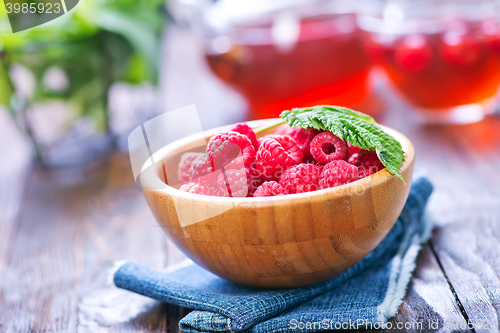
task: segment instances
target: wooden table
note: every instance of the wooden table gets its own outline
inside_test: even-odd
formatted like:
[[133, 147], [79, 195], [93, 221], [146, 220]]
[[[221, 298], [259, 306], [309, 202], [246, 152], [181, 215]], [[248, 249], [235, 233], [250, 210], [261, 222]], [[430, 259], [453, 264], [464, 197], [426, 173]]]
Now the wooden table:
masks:
[[[182, 260], [182, 255], [166, 241], [163, 233], [154, 220], [139, 189], [134, 183], [127, 155], [115, 153], [93, 165], [70, 169], [46, 170], [30, 164], [27, 145], [11, 125], [5, 112], [0, 112], [0, 247], [0, 332], [178, 332], [177, 322], [188, 310], [151, 301], [143, 297], [107, 287], [107, 272], [115, 260], [128, 259], [156, 269]], [[428, 207], [428, 212], [435, 224], [432, 240], [423, 246], [410, 286], [394, 322], [406, 323], [439, 321], [441, 333], [454, 330], [444, 328], [444, 323], [488, 321], [498, 323], [500, 311], [500, 117], [496, 116], [475, 124], [449, 127], [423, 127], [418, 125], [407, 110], [408, 106], [390, 90], [379, 87], [377, 93], [386, 111], [378, 120], [404, 133], [413, 141], [417, 154], [417, 167], [432, 180], [435, 190]], [[190, 104], [192, 95], [167, 104], [169, 108]], [[233, 121], [242, 115], [233, 110], [230, 117], [218, 119], [221, 123]], [[167, 37], [167, 49], [172, 38], [183, 38], [184, 31], [176, 31]], [[238, 111], [244, 104], [234, 95], [230, 101]], [[180, 64], [181, 58], [167, 60], [167, 69]], [[165, 95], [172, 96], [174, 84], [166, 82]], [[474, 331], [490, 331], [475, 326]], [[211, 97], [220, 102], [216, 93]]]

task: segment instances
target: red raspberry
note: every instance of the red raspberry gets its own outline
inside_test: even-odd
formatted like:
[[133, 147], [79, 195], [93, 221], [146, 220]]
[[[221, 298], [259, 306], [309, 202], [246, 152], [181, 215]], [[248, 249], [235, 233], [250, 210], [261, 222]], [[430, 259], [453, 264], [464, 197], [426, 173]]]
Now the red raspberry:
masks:
[[362, 149], [358, 147], [353, 145], [350, 143], [348, 143], [348, 158], [352, 156], [353, 154], [358, 153]]
[[306, 129], [299, 127], [294, 127], [285, 133], [293, 138], [300, 148], [303, 154], [303, 161], [307, 163], [314, 163], [315, 161], [310, 151], [310, 146], [311, 142], [316, 135], [320, 133], [320, 131], [313, 128], [306, 128]]
[[214, 170], [208, 157], [208, 155], [204, 154], [202, 154], [196, 158], [192, 161], [190, 171], [189, 170], [191, 180], [196, 179], [209, 174], [213, 172]]
[[179, 183], [185, 183], [190, 181], [191, 180], [190, 171], [193, 161], [197, 158], [206, 155], [202, 153], [189, 152], [182, 154], [178, 167], [178, 177]]
[[481, 32], [484, 36], [484, 38], [487, 42], [487, 46], [488, 44], [493, 50], [497, 52], [500, 51], [500, 29], [499, 25], [494, 21], [496, 20], [487, 20], [487, 19], [482, 22], [481, 23]]
[[209, 154], [213, 169], [218, 169], [229, 163], [239, 163], [240, 159], [236, 157], [240, 155], [244, 166], [248, 166], [255, 160], [255, 149], [248, 137], [240, 133], [232, 131], [220, 133], [212, 137], [209, 142], [207, 149], [208, 154]]
[[362, 149], [349, 143], [348, 144], [348, 157], [347, 159], [348, 163], [353, 164], [355, 164], [359, 154], [366, 152], [368, 152], [368, 150]]
[[409, 35], [404, 37], [396, 48], [395, 56], [395, 60], [399, 67], [411, 73], [417, 73], [422, 71], [428, 67], [431, 61], [432, 55], [431, 48], [427, 40], [423, 35], [417, 34], [413, 35]]
[[286, 191], [278, 182], [274, 181], [267, 181], [258, 187], [253, 196], [256, 197], [261, 197], [276, 196], [289, 194]]
[[481, 44], [471, 36], [469, 36], [459, 33], [450, 31], [450, 32], [445, 33], [442, 39], [442, 43], [439, 50], [442, 57], [451, 64], [460, 67], [467, 67], [477, 62], [480, 57], [481, 51]]
[[181, 185], [182, 186], [178, 189], [185, 192], [198, 194], [214, 196], [217, 194], [217, 190], [213, 187], [209, 186], [209, 185], [196, 182], [189, 182], [189, 183]]
[[[257, 146], [260, 147], [260, 145], [261, 145], [263, 141], [265, 141], [271, 138], [273, 138], [277, 136], [284, 136], [282, 135], [288, 136], [285, 134], [269, 134], [267, 135], [266, 135], [258, 139], [258, 141]], [[257, 150], [258, 152], [258, 149]]]
[[358, 168], [359, 172], [359, 178], [363, 178], [377, 172], [381, 170], [385, 167], [379, 159], [376, 153], [377, 152], [367, 151], [359, 154], [355, 164]]
[[218, 177], [217, 183], [217, 187], [221, 193], [226, 193], [227, 191], [229, 197], [246, 197], [248, 193], [248, 173], [247, 169], [244, 168], [240, 169], [231, 169], [227, 170], [223, 173], [221, 172]]
[[382, 60], [383, 61], [388, 58], [392, 58], [394, 47], [396, 40], [396, 35], [388, 34], [368, 34], [363, 37], [367, 52], [374, 60], [378, 61]]
[[279, 184], [284, 187], [287, 192], [291, 194], [296, 193], [311, 192], [319, 189], [319, 184], [318, 184], [321, 171], [321, 168], [313, 164], [298, 164], [300, 165], [292, 166], [285, 170], [279, 179]]
[[291, 137], [280, 135], [272, 135], [261, 138], [256, 157], [256, 167], [261, 173], [264, 180], [277, 180], [285, 169], [291, 166], [296, 165], [302, 162], [303, 155], [298, 145]]
[[359, 155], [359, 153], [355, 153], [350, 156], [349, 157], [347, 161], [350, 165], [351, 164], [355, 165]]
[[234, 131], [242, 134], [248, 137], [250, 140], [255, 149], [257, 149], [257, 139], [256, 135], [254, 131], [248, 124], [244, 123], [238, 123], [230, 129], [230, 131]]
[[345, 141], [339, 138], [330, 132], [322, 132], [314, 137], [310, 145], [310, 150], [312, 155], [318, 163], [326, 164], [335, 160], [345, 160], [347, 156], [348, 149], [347, 145]]
[[247, 166], [248, 174], [247, 172], [248, 178], [248, 184], [249, 188], [247, 197], [248, 196], [253, 196], [253, 195], [256, 190], [262, 183], [263, 182], [261, 173], [260, 172], [256, 167], [256, 165], [254, 161], [248, 168]]
[[291, 131], [291, 127], [289, 127], [289, 125], [285, 123], [275, 128], [274, 134], [279, 135], [287, 135]]
[[355, 166], [350, 164], [343, 160], [337, 160], [326, 164], [321, 173], [319, 183], [320, 188], [323, 189], [337, 186], [345, 184], [354, 181], [358, 179], [358, 170]]

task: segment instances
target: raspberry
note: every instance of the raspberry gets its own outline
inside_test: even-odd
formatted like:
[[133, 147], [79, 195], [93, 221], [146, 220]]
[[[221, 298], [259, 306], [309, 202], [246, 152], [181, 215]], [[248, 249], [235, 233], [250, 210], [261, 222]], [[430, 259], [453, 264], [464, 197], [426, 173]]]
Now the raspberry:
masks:
[[278, 182], [274, 181], [267, 181], [258, 187], [253, 196], [256, 197], [261, 197], [276, 196], [289, 194], [286, 191]]
[[244, 123], [238, 123], [230, 129], [230, 131], [234, 131], [242, 134], [248, 137], [250, 140], [255, 149], [257, 148], [257, 139], [256, 135], [254, 131], [248, 124]]
[[422, 35], [417, 34], [415, 35], [409, 35], [403, 38], [396, 49], [395, 56], [395, 60], [399, 67], [411, 73], [417, 73], [427, 68], [431, 62], [432, 52], [427, 39]]
[[263, 182], [261, 173], [260, 172], [256, 167], [255, 162], [248, 167], [247, 166], [248, 174], [247, 172], [248, 178], [248, 195], [246, 196], [253, 196], [253, 195], [256, 190], [262, 183]]
[[300, 148], [303, 154], [303, 161], [307, 163], [312, 163], [315, 161], [310, 151], [310, 146], [311, 142], [316, 135], [320, 133], [320, 131], [313, 128], [306, 128], [306, 129], [299, 127], [293, 127], [285, 133], [293, 138]]
[[214, 170], [234, 161], [234, 162], [239, 163], [240, 158], [236, 158], [240, 155], [243, 166], [248, 166], [255, 160], [255, 149], [248, 137], [240, 133], [232, 131], [220, 133], [211, 138], [208, 145], [207, 150]]
[[375, 61], [384, 60], [388, 58], [392, 58], [394, 46], [396, 39], [396, 35], [388, 34], [371, 34], [364, 37], [364, 41], [366, 45], [367, 52]]
[[367, 152], [359, 153], [355, 164], [358, 168], [359, 172], [359, 178], [363, 178], [377, 172], [381, 170], [386, 167], [381, 163], [376, 153], [371, 151], [365, 151]]
[[285, 170], [279, 179], [279, 184], [284, 187], [287, 192], [291, 194], [296, 193], [311, 192], [319, 189], [319, 185], [318, 185], [320, 173], [321, 168], [313, 164], [298, 164], [300, 165], [292, 166]]
[[261, 173], [264, 180], [277, 180], [285, 169], [291, 166], [296, 165], [302, 162], [303, 155], [297, 143], [290, 137], [282, 135], [272, 135], [261, 138], [256, 157], [256, 167]]
[[439, 51], [441, 56], [448, 62], [453, 65], [460, 67], [467, 67], [477, 62], [481, 54], [481, 46], [478, 41], [474, 39], [474, 37], [451, 31], [445, 33], [443, 36]]
[[350, 143], [348, 143], [348, 157], [351, 157], [353, 154], [358, 153], [362, 149], [358, 147], [353, 145]]
[[210, 161], [208, 156], [209, 155], [203, 154], [196, 158], [192, 161], [190, 171], [189, 170], [191, 180], [196, 179], [211, 173], [214, 171], [213, 169]]
[[209, 186], [209, 185], [196, 182], [189, 182], [189, 183], [181, 185], [182, 186], [178, 189], [185, 192], [198, 194], [215, 196], [216, 194], [217, 196], [217, 190], [213, 187]]
[[355, 166], [350, 164], [343, 160], [337, 160], [326, 164], [321, 173], [319, 183], [320, 188], [323, 189], [337, 186], [345, 184], [354, 181], [358, 179], [358, 170]]
[[[258, 139], [257, 147], [258, 146], [259, 148], [263, 141], [265, 141], [271, 138], [273, 138], [277, 136], [289, 136], [286, 134], [268, 134]], [[258, 149], [257, 150], [258, 152]]]
[[318, 163], [326, 164], [333, 161], [338, 160], [345, 160], [347, 156], [348, 149], [347, 145], [345, 141], [339, 138], [330, 132], [322, 132], [315, 136], [312, 141], [310, 145], [310, 150], [312, 155]]
[[356, 164], [355, 163], [359, 154], [366, 152], [368, 152], [368, 150], [362, 149], [349, 143], [348, 144], [348, 157], [347, 159], [348, 163], [352, 164]]
[[221, 193], [225, 193], [227, 192], [230, 197], [246, 197], [248, 193], [248, 173], [247, 169], [244, 168], [240, 169], [231, 169], [227, 170], [223, 173], [221, 172], [218, 177], [217, 183], [217, 187]]
[[359, 153], [355, 153], [351, 155], [350, 155], [347, 161], [350, 165], [351, 164], [355, 165], [359, 155]]
[[180, 183], [185, 183], [190, 181], [191, 180], [190, 171], [193, 161], [197, 158], [206, 155], [202, 153], [189, 152], [182, 154], [178, 167], [178, 179]]
[[485, 39], [487, 43], [493, 50], [497, 52], [500, 51], [500, 30], [495, 20], [485, 20], [481, 22], [481, 34], [483, 34]]

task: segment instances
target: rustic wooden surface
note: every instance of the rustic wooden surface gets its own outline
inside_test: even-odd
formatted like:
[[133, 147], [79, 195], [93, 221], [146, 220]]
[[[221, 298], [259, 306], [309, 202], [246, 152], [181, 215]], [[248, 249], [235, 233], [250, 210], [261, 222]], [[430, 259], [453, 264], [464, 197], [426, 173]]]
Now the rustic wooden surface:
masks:
[[[93, 165], [71, 169], [45, 170], [30, 164], [28, 147], [10, 122], [6, 112], [0, 112], [0, 332], [178, 332], [177, 322], [188, 310], [156, 302], [106, 286], [106, 273], [116, 259], [129, 259], [158, 269], [183, 258], [165, 238], [150, 212], [139, 188], [134, 184], [127, 155], [115, 153]], [[428, 207], [428, 213], [436, 225], [431, 240], [422, 249], [407, 294], [393, 323], [440, 322], [439, 332], [465, 331], [486, 332], [499, 331], [477, 326], [480, 321], [498, 324], [500, 307], [500, 116], [494, 116], [476, 124], [446, 127], [422, 127], [416, 123], [407, 106], [392, 90], [377, 87], [380, 104], [387, 111], [378, 120], [402, 132], [412, 140], [416, 151], [416, 166], [430, 178], [436, 188]], [[192, 82], [179, 74], [187, 65], [179, 57], [166, 59], [165, 96], [169, 108], [194, 103], [219, 103], [228, 90], [215, 88], [206, 96], [194, 98], [192, 94], [203, 90], [200, 86], [190, 87], [191, 95], [180, 94]], [[208, 107], [202, 123], [207, 127], [233, 122], [244, 115], [239, 112], [244, 105], [233, 95], [221, 109], [228, 111], [229, 116]], [[185, 32], [179, 31], [168, 37], [167, 48], [185, 37]], [[192, 79], [207, 69], [200, 65], [198, 72], [190, 71]], [[215, 82], [212, 78], [195, 81], [202, 85]], [[188, 43], [184, 51], [191, 52], [194, 46]], [[466, 328], [467, 321], [475, 323], [475, 327]], [[407, 331], [429, 331], [413, 327]], [[449, 326], [455, 322], [459, 325], [455, 328]]]

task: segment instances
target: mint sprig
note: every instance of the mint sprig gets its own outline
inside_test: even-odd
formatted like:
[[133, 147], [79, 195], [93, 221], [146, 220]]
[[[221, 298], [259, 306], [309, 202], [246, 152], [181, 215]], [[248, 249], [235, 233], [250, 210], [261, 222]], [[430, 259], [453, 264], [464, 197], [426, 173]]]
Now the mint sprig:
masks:
[[305, 128], [312, 127], [316, 129], [329, 131], [338, 137], [360, 148], [376, 152], [380, 160], [390, 173], [394, 174], [404, 181], [400, 171], [404, 158], [404, 153], [400, 143], [393, 137], [385, 132], [380, 128], [372, 117], [362, 113], [345, 107], [321, 105], [307, 108], [296, 108], [282, 112], [280, 117], [286, 121], [290, 127], [300, 127]]

